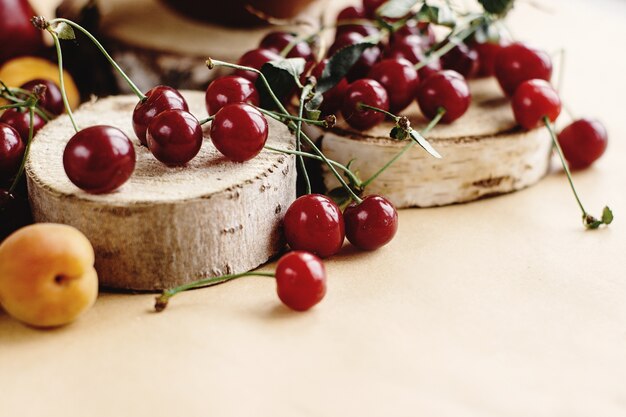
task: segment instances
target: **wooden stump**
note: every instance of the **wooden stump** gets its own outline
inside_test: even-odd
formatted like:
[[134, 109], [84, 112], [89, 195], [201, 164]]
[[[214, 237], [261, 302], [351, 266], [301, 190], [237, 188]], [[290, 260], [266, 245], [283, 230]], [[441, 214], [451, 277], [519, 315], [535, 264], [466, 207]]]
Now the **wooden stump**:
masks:
[[[280, 224], [284, 213], [295, 198], [296, 173], [294, 157], [264, 151], [256, 158], [245, 163], [233, 163], [221, 156], [205, 134], [205, 142], [198, 156], [185, 167], [169, 168], [157, 161], [145, 147], [141, 147], [132, 130], [131, 115], [137, 100], [135, 96], [117, 96], [86, 104], [76, 112], [78, 125], [110, 124], [123, 130], [134, 141], [137, 154], [137, 167], [131, 179], [118, 191], [104, 195], [90, 195], [76, 188], [65, 175], [62, 163], [63, 150], [73, 131], [67, 116], [62, 116], [42, 129], [33, 142], [27, 168], [28, 186], [34, 217], [37, 222], [58, 222], [74, 226], [86, 234], [96, 250], [96, 267], [102, 286], [136, 290], [155, 290], [167, 288], [202, 278], [247, 271], [260, 265], [279, 252], [284, 246]], [[282, 124], [269, 120], [271, 133], [267, 143], [277, 147], [293, 147], [292, 136]], [[197, 92], [184, 92], [193, 114], [200, 118], [206, 116], [203, 93]]]
[[[506, 193], [521, 189], [537, 182], [545, 175], [549, 167], [551, 140], [545, 127], [523, 132], [516, 124], [508, 101], [501, 93], [494, 79], [482, 79], [469, 82], [473, 97], [471, 108], [463, 117], [449, 125], [439, 125], [426, 137], [444, 158], [434, 159], [417, 145], [405, 154], [367, 188], [367, 194], [380, 194], [387, 197], [398, 207], [427, 207], [466, 202], [489, 196]], [[367, 179], [372, 175], [404, 147], [406, 142], [389, 140], [389, 133], [394, 124], [387, 122], [364, 133], [347, 128], [344, 122], [331, 131], [317, 133], [322, 139], [322, 151], [330, 158], [346, 164], [354, 158], [353, 168], [358, 171], [362, 179]], [[413, 104], [406, 112], [416, 130], [421, 130], [427, 123], [421, 115], [417, 105]], [[339, 184], [329, 171], [325, 170], [324, 177], [325, 184], [330, 190]]]

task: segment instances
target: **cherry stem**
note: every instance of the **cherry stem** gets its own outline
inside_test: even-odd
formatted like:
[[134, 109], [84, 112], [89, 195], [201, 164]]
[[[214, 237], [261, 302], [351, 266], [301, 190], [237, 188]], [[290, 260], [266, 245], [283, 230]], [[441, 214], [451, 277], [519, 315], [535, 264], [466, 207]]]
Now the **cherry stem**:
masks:
[[62, 18], [56, 18], [49, 22], [50, 25], [63, 22], [78, 30], [88, 37], [100, 51], [120, 75], [126, 82], [135, 95], [142, 101], [146, 99], [145, 95], [134, 83], [109, 54], [100, 42], [87, 30], [78, 24], [70, 20]]
[[328, 122], [324, 120], [318, 120], [306, 119], [298, 116], [294, 116], [290, 114], [279, 113], [267, 110], [260, 107], [255, 106], [260, 112], [277, 120], [283, 122], [287, 120], [296, 121], [301, 127], [301, 123], [304, 122], [308, 124], [322, 127], [327, 128], [329, 127]]
[[155, 305], [155, 309], [158, 313], [162, 311], [167, 307], [169, 299], [179, 293], [193, 289], [203, 288], [233, 280], [239, 278], [249, 276], [275, 277], [275, 273], [257, 272], [246, 272], [244, 273], [223, 275], [223, 276], [208, 278], [179, 286], [172, 289], [164, 290], [161, 295], [156, 297]]
[[[365, 188], [370, 184], [386, 170], [394, 163], [405, 153], [417, 143], [411, 139], [409, 143], [389, 161], [378, 171], [365, 181], [361, 184]], [[446, 112], [445, 108], [439, 108], [437, 114], [421, 132], [420, 132], [422, 136], [427, 135], [440, 121]]]
[[64, 105], [69, 118], [76, 133], [78, 133], [79, 129], [74, 118], [67, 96], [65, 86], [64, 79], [63, 60], [60, 42], [58, 36], [49, 25], [47, 29], [51, 35], [54, 42], [57, 55], [59, 72], [59, 85]]
[[17, 187], [25, 168], [27, 158], [29, 154], [30, 148], [34, 134], [34, 120], [35, 106], [31, 105], [29, 108], [29, 114], [30, 118], [29, 125], [29, 134], [24, 155], [21, 162], [17, 173], [8, 191], [9, 194], [13, 194], [13, 193]]
[[[291, 116], [285, 108], [281, 101], [277, 98], [264, 74], [260, 70], [253, 68], [225, 62], [209, 58], [206, 62], [207, 68], [212, 69], [216, 66], [222, 66], [235, 69], [253, 72], [257, 74], [262, 81], [276, 105], [284, 115]], [[327, 158], [310, 138], [302, 131], [302, 136], [309, 145], [322, 159], [342, 186], [350, 195], [353, 200], [359, 205], [363, 200], [357, 195], [353, 191], [343, 178], [337, 171]], [[291, 128], [298, 128], [294, 122], [289, 122], [288, 126]]]
[[[302, 127], [302, 118], [304, 110], [304, 100], [307, 93], [306, 89], [303, 89], [300, 98], [298, 111], [298, 115], [299, 119], [296, 123], [296, 147], [297, 151], [301, 151]], [[311, 194], [312, 190], [311, 184], [307, 169], [304, 160], [303, 155], [299, 155], [298, 158], [299, 162], [305, 181], [305, 190], [306, 194]]]
[[214, 120], [215, 119], [215, 115], [211, 116], [210, 116], [204, 119], [199, 120], [199, 124], [202, 125], [203, 125]]
[[451, 33], [443, 42], [445, 43], [439, 49], [435, 49], [437, 45], [426, 52], [427, 57], [413, 67], [418, 70], [428, 65], [433, 61], [440, 58], [449, 52], [461, 42], [474, 33], [480, 25], [475, 22], [480, 22], [480, 20], [474, 20], [470, 25], [470, 26], [457, 34]]
[[[5, 110], [12, 108], [19, 108], [30, 107], [32, 100], [23, 100], [13, 95], [13, 92], [17, 92], [21, 94], [25, 94], [32, 98], [35, 98], [31, 91], [25, 90], [18, 88], [11, 89], [7, 88], [5, 84], [1, 80], [0, 82], [4, 87], [0, 97], [5, 99], [14, 103], [13, 105], [0, 106], [0, 111]], [[51, 120], [51, 116], [47, 112], [43, 110], [35, 103], [34, 111], [47, 122]]]
[[383, 114], [394, 120], [396, 123], [401, 118], [397, 116], [386, 110], [372, 106], [366, 104], [361, 102], [360, 101], [357, 105], [357, 109], [361, 110], [364, 109], [372, 110]]

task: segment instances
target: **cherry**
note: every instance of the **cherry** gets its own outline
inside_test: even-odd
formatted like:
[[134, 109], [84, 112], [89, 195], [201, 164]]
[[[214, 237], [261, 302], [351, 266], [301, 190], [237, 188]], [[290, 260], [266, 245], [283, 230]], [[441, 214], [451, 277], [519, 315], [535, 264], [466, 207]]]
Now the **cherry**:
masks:
[[387, 0], [363, 0], [363, 8], [367, 17], [372, 18], [372, 19], [376, 17], [376, 12], [378, 8], [384, 4]]
[[58, 86], [52, 81], [44, 79], [36, 79], [23, 84], [20, 88], [27, 90], [32, 92], [38, 85], [45, 85], [45, 92], [42, 98], [38, 101], [38, 105], [53, 115], [60, 115], [64, 110], [64, 104], [61, 92]]
[[366, 19], [366, 14], [364, 8], [360, 6], [350, 6], [345, 8], [340, 11], [337, 17], [337, 21], [340, 22], [346, 20]]
[[300, 197], [291, 204], [284, 217], [284, 229], [287, 242], [293, 250], [302, 250], [310, 252], [323, 258], [331, 256], [339, 252], [345, 238], [344, 221], [342, 212], [332, 200], [325, 196], [317, 194], [309, 194]]
[[[249, 51], [242, 55], [238, 62], [239, 65], [249, 67], [260, 70], [264, 64], [273, 61], [278, 61], [283, 58], [273, 50], [262, 48], [258, 48]], [[253, 82], [257, 81], [258, 74], [252, 71], [238, 70], [234, 73]]]
[[[346, 76], [348, 83], [365, 77], [375, 63], [379, 61], [382, 54], [380, 49], [377, 45], [364, 50], [361, 56], [352, 67]], [[363, 42], [365, 38], [360, 34], [353, 32], [346, 32], [338, 35], [335, 41], [329, 50], [328, 56], [331, 56], [339, 50], [347, 46]]]
[[561, 111], [561, 101], [557, 92], [547, 81], [540, 79], [535, 79], [524, 81], [517, 89], [512, 99], [512, 106], [515, 118], [518, 124], [524, 128], [529, 130], [534, 128], [542, 123], [542, 119], [546, 116], [553, 122], [557, 119]]
[[[29, 110], [12, 108], [5, 111], [0, 117], [0, 122], [4, 123], [14, 128], [19, 134], [25, 144], [29, 139], [30, 119], [30, 115]], [[36, 113], [34, 113], [33, 122], [34, 127], [33, 136], [46, 124], [46, 121]]]
[[202, 129], [197, 119], [190, 113], [180, 110], [168, 110], [161, 113], [154, 118], [150, 124], [147, 131], [147, 140], [149, 149], [155, 158], [167, 165], [175, 166], [185, 164], [194, 158], [199, 152], [203, 142], [203, 138]]
[[392, 42], [396, 42], [402, 38], [412, 35], [418, 35], [422, 39], [422, 43], [424, 47], [430, 47], [436, 43], [436, 37], [432, 26], [427, 22], [417, 22], [414, 20], [409, 20], [406, 25], [403, 26], [395, 32], [392, 36]]
[[248, 104], [242, 103], [234, 103], [225, 106], [215, 114], [215, 117], [212, 123], [210, 133], [212, 141], [216, 148], [225, 156], [231, 160], [237, 162], [243, 162], [252, 159], [261, 152], [267, 140], [268, 134], [268, 124], [266, 118], [255, 108]]
[[384, 87], [388, 94], [390, 111], [397, 114], [406, 108], [414, 99], [419, 83], [419, 76], [413, 65], [408, 61], [404, 59], [386, 59], [376, 64], [369, 73], [367, 77], [379, 82]]
[[23, 158], [25, 150], [25, 144], [17, 131], [12, 127], [4, 123], [0, 123], [0, 181], [4, 182], [14, 177], [18, 170]]
[[384, 110], [389, 111], [389, 98], [386, 90], [379, 82], [371, 79], [361, 79], [350, 84], [346, 92], [342, 108], [342, 114], [347, 123], [354, 128], [360, 130], [367, 130], [381, 123], [384, 119], [385, 115], [377, 111], [359, 108], [359, 104], [364, 104]]
[[133, 112], [132, 122], [134, 131], [142, 144], [147, 146], [146, 132], [149, 124], [157, 115], [166, 110], [180, 110], [189, 111], [188, 104], [179, 91], [167, 86], [160, 85], [153, 88], [146, 93], [146, 98], [137, 104]]
[[293, 43], [295, 43], [287, 54], [287, 58], [303, 58], [308, 61], [314, 59], [312, 50], [309, 44], [303, 41], [296, 42], [297, 36], [291, 33], [278, 31], [276, 32], [271, 32], [263, 38], [260, 44], [260, 48], [272, 50], [279, 54], [286, 48]]
[[348, 33], [355, 33], [360, 35], [364, 37], [368, 37], [370, 36], [379, 34], [381, 32], [375, 27], [370, 25], [356, 24], [352, 24], [350, 25], [343, 25], [338, 27], [336, 34], [336, 39], [341, 35]]
[[324, 298], [326, 291], [326, 272], [322, 261], [314, 255], [303, 251], [295, 251], [287, 254], [280, 258], [277, 264], [275, 273], [277, 286], [277, 294], [281, 301], [288, 307], [296, 311], [305, 311], [311, 308], [318, 303]]
[[549, 55], [543, 51], [539, 50], [520, 42], [516, 42], [501, 48], [496, 57], [494, 67], [496, 76], [501, 87], [508, 96], [512, 96], [515, 92], [518, 86], [525, 81], [532, 79], [541, 79], [549, 81], [552, 73], [552, 63]]
[[345, 226], [347, 239], [356, 247], [363, 250], [375, 250], [385, 245], [391, 241], [397, 232], [398, 224], [398, 216], [397, 211], [393, 204], [382, 196], [375, 195], [371, 195], [364, 198], [360, 204], [354, 203], [350, 204], [344, 211]]
[[509, 42], [501, 37], [499, 40], [495, 41], [478, 42], [472, 40], [470, 43], [471, 47], [478, 53], [478, 57], [479, 67], [476, 75], [480, 77], [489, 77], [495, 75], [495, 63], [496, 57], [503, 47], [509, 44]]
[[589, 166], [603, 155], [607, 147], [608, 141], [608, 136], [604, 125], [597, 120], [584, 118], [575, 121], [564, 128], [558, 135], [558, 140], [564, 155], [572, 169], [583, 169]]
[[44, 47], [42, 33], [31, 24], [30, 19], [36, 14], [27, 0], [2, 0], [0, 3], [0, 14], [2, 22], [0, 29], [0, 63], [17, 56], [30, 55], [37, 55]]
[[446, 123], [451, 123], [463, 115], [469, 107], [471, 100], [471, 96], [469, 88], [464, 78], [456, 72], [451, 70], [445, 70], [434, 74], [421, 81], [417, 94], [417, 101], [423, 114], [429, 119], [433, 119], [438, 113], [440, 108], [445, 109], [445, 113], [440, 121]]
[[453, 70], [457, 72], [467, 79], [472, 77], [477, 73], [479, 66], [479, 56], [477, 51], [464, 43], [460, 43], [441, 57], [441, 61], [443, 68]]
[[[338, 84], [323, 94], [323, 101], [319, 109], [324, 116], [333, 114], [340, 110], [342, 106], [345, 94], [348, 88], [348, 82], [344, 77]], [[323, 59], [312, 71], [312, 75], [319, 80], [321, 77], [324, 69], [328, 62], [328, 59]]]
[[69, 140], [64, 151], [63, 158], [64, 169], [71, 182], [84, 191], [95, 194], [108, 193], [120, 187], [128, 180], [135, 168], [136, 157], [133, 145], [129, 138], [120, 130], [111, 126], [98, 125], [89, 127], [78, 132]]
[[212, 82], [207, 89], [205, 97], [206, 107], [209, 114], [214, 115], [223, 107], [228, 104], [245, 102], [253, 105], [258, 106], [260, 101], [259, 95], [253, 83], [249, 80], [245, 78], [236, 76], [227, 76], [216, 79]]
[[389, 58], [402, 58], [406, 59], [415, 65], [423, 60], [423, 54], [425, 46], [423, 38], [418, 35], [412, 34], [403, 37], [395, 38], [385, 52], [385, 56]]

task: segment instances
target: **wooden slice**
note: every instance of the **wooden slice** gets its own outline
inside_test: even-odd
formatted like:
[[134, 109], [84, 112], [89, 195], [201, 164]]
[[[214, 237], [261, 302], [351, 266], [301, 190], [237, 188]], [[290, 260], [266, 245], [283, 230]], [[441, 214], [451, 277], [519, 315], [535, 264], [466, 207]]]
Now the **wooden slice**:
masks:
[[[198, 156], [185, 167], [170, 168], [157, 161], [145, 147], [141, 147], [132, 130], [131, 113], [138, 100], [133, 96], [117, 96], [85, 104], [75, 113], [79, 126], [107, 124], [120, 128], [134, 141], [137, 154], [137, 167], [131, 179], [118, 191], [104, 195], [90, 195], [76, 188], [65, 175], [62, 163], [63, 150], [73, 131], [67, 116], [60, 117], [43, 128], [33, 142], [27, 168], [28, 190], [34, 217], [37, 222], [57, 222], [75, 226], [89, 238], [96, 251], [96, 267], [102, 286], [138, 290], [154, 290], [167, 288], [202, 278], [247, 271], [260, 265], [279, 252], [284, 245], [280, 226], [284, 212], [295, 198], [296, 174], [294, 157], [265, 151], [247, 163], [232, 163], [218, 153], [205, 133], [205, 142]], [[281, 124], [270, 120], [269, 145], [293, 148], [291, 133]], [[198, 117], [206, 117], [203, 94], [199, 92], [184, 92], [192, 113]]]
[[[509, 102], [501, 93], [494, 79], [483, 79], [470, 82], [473, 98], [471, 107], [465, 115], [450, 125], [440, 124], [427, 136], [432, 145], [444, 158], [434, 159], [417, 145], [405, 154], [367, 188], [367, 194], [380, 194], [387, 197], [398, 207], [430, 207], [471, 201], [483, 197], [506, 193], [521, 189], [539, 181], [548, 171], [551, 142], [547, 129], [541, 128], [527, 132], [521, 130], [515, 123]], [[362, 179], [367, 179], [402, 149], [407, 142], [389, 140], [389, 133], [394, 124], [387, 122], [363, 133], [350, 129], [344, 122], [331, 131], [317, 133], [322, 137], [322, 149], [328, 157], [345, 164], [354, 159], [353, 168], [358, 171]], [[405, 113], [410, 117], [413, 128], [420, 131], [427, 123], [415, 103]], [[325, 184], [330, 190], [339, 184], [327, 169], [324, 174]]]

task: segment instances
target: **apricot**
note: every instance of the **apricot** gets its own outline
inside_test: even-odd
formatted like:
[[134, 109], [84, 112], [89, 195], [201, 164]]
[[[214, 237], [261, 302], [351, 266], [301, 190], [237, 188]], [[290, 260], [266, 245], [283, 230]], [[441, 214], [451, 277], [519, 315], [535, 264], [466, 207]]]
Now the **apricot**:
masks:
[[[36, 57], [25, 56], [12, 59], [4, 63], [0, 68], [0, 78], [8, 87], [19, 87], [29, 81], [36, 79], [47, 79], [59, 85], [59, 70], [57, 65], [45, 59]], [[69, 103], [72, 109], [76, 108], [80, 103], [80, 96], [79, 91], [71, 75], [66, 71], [64, 71], [64, 81]]]
[[10, 235], [0, 246], [0, 304], [8, 314], [25, 323], [37, 327], [53, 327], [70, 323], [94, 304], [98, 293], [98, 278], [94, 266], [95, 257], [93, 248], [89, 241], [79, 230], [67, 225], [42, 223], [25, 227]]

